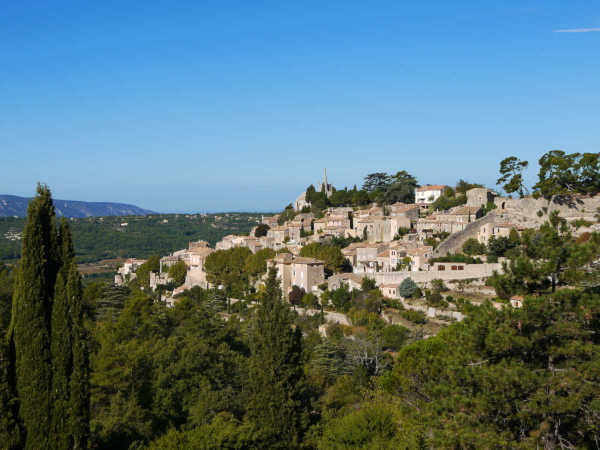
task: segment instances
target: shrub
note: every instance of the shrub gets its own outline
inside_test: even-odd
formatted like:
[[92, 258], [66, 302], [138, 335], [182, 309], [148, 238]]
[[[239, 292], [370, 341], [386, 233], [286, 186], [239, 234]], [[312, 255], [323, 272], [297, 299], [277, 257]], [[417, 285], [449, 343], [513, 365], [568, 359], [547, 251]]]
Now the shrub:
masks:
[[415, 282], [409, 277], [410, 278], [405, 278], [401, 283], [399, 287], [399, 293], [402, 297], [407, 298], [411, 298], [416, 292], [418, 288]]
[[404, 310], [400, 312], [401, 317], [402, 317], [407, 320], [416, 324], [423, 324], [427, 323], [427, 319], [425, 314], [421, 311], [409, 310]]

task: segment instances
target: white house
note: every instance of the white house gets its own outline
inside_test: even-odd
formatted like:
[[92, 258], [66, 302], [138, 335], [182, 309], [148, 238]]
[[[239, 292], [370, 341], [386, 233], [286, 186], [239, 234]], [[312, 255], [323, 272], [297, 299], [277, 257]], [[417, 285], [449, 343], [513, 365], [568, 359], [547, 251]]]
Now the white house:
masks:
[[416, 188], [415, 193], [415, 203], [420, 204], [424, 204], [428, 205], [432, 203], [440, 197], [443, 193], [447, 186], [443, 185], [427, 185]]

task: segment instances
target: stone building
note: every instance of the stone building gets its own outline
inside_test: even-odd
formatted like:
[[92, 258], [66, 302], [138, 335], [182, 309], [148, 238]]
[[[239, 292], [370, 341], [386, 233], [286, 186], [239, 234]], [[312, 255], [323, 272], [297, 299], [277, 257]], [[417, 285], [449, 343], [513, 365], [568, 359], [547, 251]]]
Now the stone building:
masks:
[[467, 201], [466, 205], [473, 207], [482, 207], [486, 205], [490, 202], [494, 202], [495, 194], [487, 188], [473, 188], [466, 192]]
[[448, 186], [442, 185], [425, 185], [415, 189], [415, 203], [422, 206], [428, 206], [434, 202], [442, 195], [444, 191]]
[[491, 223], [483, 224], [479, 229], [477, 235], [477, 239], [479, 242], [487, 245], [491, 237], [509, 237], [511, 229], [516, 229], [516, 226], [514, 224], [506, 223]]
[[269, 265], [277, 268], [277, 276], [280, 280], [283, 294], [287, 297], [293, 286], [297, 286], [308, 292], [318, 291], [318, 286], [325, 281], [324, 272], [324, 262], [316, 259], [297, 256], [287, 253], [281, 253], [273, 259], [269, 261]]

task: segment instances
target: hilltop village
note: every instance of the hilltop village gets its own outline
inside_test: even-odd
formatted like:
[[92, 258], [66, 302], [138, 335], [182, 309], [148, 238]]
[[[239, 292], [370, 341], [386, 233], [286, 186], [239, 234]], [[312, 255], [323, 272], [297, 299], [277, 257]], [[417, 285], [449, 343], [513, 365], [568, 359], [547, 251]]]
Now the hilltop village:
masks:
[[[337, 190], [328, 182], [326, 169], [323, 180], [316, 189], [311, 186], [280, 214], [261, 217], [263, 222], [243, 235], [227, 235], [212, 248], [206, 241], [189, 242], [189, 247], [161, 257], [158, 270], [149, 272], [149, 288], [161, 291], [161, 299], [172, 306], [182, 292], [196, 287], [225, 289], [218, 277], [211, 277], [205, 263], [211, 255], [237, 248], [247, 248], [251, 254], [261, 256], [265, 266], [251, 281], [255, 290], [259, 290], [266, 276], [266, 267], [276, 267], [284, 298], [308, 295], [326, 308], [327, 296], [323, 294], [339, 289], [360, 290], [367, 278], [386, 298], [404, 301], [404, 307], [420, 310], [432, 317], [440, 316], [460, 319], [464, 316], [450, 305], [444, 310], [424, 305], [407, 304], [401, 286], [408, 278], [421, 292], [443, 282], [447, 287], [476, 292], [493, 293], [485, 281], [495, 273], [502, 273], [505, 258], [502, 250], [494, 254], [486, 249], [506, 245], [511, 239], [516, 240], [523, 229], [540, 227], [554, 208], [570, 221], [590, 221], [587, 228], [578, 228], [577, 233], [595, 230], [596, 198], [584, 198], [579, 209], [553, 203], [548, 211], [548, 201], [529, 197], [516, 199], [501, 196], [493, 190], [461, 181], [466, 189], [461, 192], [448, 186], [437, 184], [419, 186], [414, 189], [414, 202], [370, 203], [359, 206], [330, 206], [316, 211], [307, 196], [331, 198]], [[137, 268], [142, 266], [147, 260], [128, 259], [115, 275], [115, 284], [121, 285], [135, 278]], [[320, 256], [324, 249], [338, 248], [344, 260], [335, 265]], [[181, 267], [177, 282], [174, 278], [173, 269], [177, 264]], [[510, 299], [515, 306], [521, 305], [520, 296]], [[435, 206], [454, 203], [458, 205], [440, 209]]]

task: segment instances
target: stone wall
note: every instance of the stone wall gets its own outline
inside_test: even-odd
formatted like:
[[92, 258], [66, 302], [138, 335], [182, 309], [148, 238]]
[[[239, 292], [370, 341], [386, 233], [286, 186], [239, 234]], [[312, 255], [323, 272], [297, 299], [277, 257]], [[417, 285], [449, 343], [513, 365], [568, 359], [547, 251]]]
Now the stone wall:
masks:
[[470, 264], [466, 265], [464, 270], [458, 270], [454, 271], [450, 270], [439, 271], [387, 272], [381, 272], [369, 274], [375, 278], [377, 285], [390, 284], [396, 283], [400, 284], [405, 278], [412, 278], [417, 284], [426, 284], [435, 279], [440, 279], [446, 281], [469, 279], [480, 279], [490, 277], [494, 271], [502, 272], [502, 265], [499, 263], [487, 263], [483, 264]]
[[[504, 216], [506, 216], [509, 222], [525, 227], [536, 227], [545, 222], [552, 211], [557, 210], [560, 216], [568, 220], [584, 219], [589, 221], [596, 222], [595, 215], [600, 205], [600, 195], [592, 197], [575, 197], [567, 201], [563, 201], [556, 199], [549, 201], [543, 198], [535, 199], [532, 197], [528, 197], [521, 199], [514, 199], [503, 197], [496, 198], [495, 203], [497, 207], [496, 211]], [[537, 215], [541, 210], [542, 216]]]
[[461, 251], [464, 244], [469, 238], [477, 238], [478, 232], [482, 225], [490, 223], [494, 223], [500, 219], [497, 212], [493, 210], [488, 213], [487, 215], [468, 224], [462, 231], [452, 234], [446, 239], [438, 245], [433, 254], [434, 257], [445, 256], [451, 253], [456, 253]]

